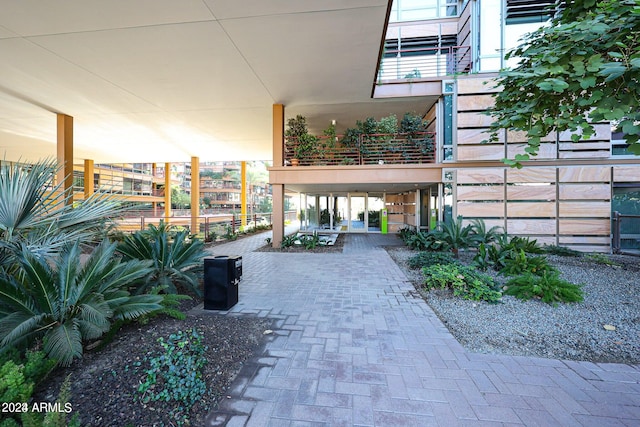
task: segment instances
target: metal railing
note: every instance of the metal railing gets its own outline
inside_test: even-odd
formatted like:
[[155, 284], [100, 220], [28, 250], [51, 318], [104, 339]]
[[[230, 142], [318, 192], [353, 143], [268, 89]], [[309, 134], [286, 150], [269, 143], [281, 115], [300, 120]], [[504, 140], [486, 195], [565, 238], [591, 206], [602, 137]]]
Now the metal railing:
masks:
[[393, 164], [418, 164], [435, 162], [435, 133], [429, 132], [410, 134], [379, 134], [359, 135], [356, 140], [346, 141], [342, 136], [330, 137], [319, 137], [306, 151], [300, 149], [300, 143], [295, 139], [288, 139], [286, 143], [285, 161], [287, 165], [311, 166]]
[[612, 249], [614, 253], [636, 255], [640, 255], [640, 215], [631, 215], [621, 214], [618, 212], [613, 212], [612, 220], [613, 224]]
[[464, 73], [469, 73], [471, 69], [471, 46], [448, 46], [450, 47], [432, 48], [386, 50], [378, 71], [377, 84], [382, 84], [406, 80], [410, 81], [444, 77]]
[[[198, 230], [191, 230], [192, 220], [191, 216], [173, 216], [166, 218], [163, 216], [148, 216], [144, 215], [139, 217], [129, 216], [115, 221], [116, 229], [123, 232], [129, 232], [131, 233], [146, 229], [150, 223], [157, 226], [161, 221], [174, 226], [182, 227], [199, 236], [207, 239], [214, 235], [220, 237], [236, 234], [240, 232], [253, 230], [262, 226], [267, 227], [272, 225], [272, 213], [256, 213], [247, 215], [233, 214], [222, 214], [202, 216], [197, 217]], [[285, 221], [293, 221], [297, 220], [297, 215], [296, 211], [287, 211], [285, 214]]]

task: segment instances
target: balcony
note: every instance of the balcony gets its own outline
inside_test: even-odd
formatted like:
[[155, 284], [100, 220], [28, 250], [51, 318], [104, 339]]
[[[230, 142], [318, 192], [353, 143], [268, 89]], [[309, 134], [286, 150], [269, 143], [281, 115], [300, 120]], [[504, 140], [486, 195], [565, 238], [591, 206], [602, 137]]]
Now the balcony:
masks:
[[459, 74], [471, 72], [471, 50], [469, 46], [450, 46], [448, 47], [389, 50], [385, 50], [379, 69], [376, 83], [379, 85], [393, 83], [420, 81], [437, 80]]
[[288, 139], [285, 146], [285, 165], [312, 166], [365, 165], [384, 164], [422, 164], [435, 162], [435, 133], [429, 132], [410, 134], [380, 134], [360, 135], [354, 140], [347, 143], [343, 137], [316, 137], [314, 142], [307, 147], [302, 147], [302, 143], [295, 139]]

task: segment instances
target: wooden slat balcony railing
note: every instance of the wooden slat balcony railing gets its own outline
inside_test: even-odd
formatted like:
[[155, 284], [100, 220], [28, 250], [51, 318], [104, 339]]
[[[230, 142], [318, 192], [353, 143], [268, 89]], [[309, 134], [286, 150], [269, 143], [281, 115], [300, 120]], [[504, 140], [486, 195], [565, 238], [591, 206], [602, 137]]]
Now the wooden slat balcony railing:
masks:
[[386, 164], [418, 164], [435, 162], [435, 133], [426, 132], [413, 134], [382, 134], [360, 135], [355, 142], [350, 143], [344, 142], [342, 137], [319, 137], [305, 150], [300, 150], [300, 143], [294, 139], [287, 140], [285, 158], [287, 165], [312, 166], [357, 165]]

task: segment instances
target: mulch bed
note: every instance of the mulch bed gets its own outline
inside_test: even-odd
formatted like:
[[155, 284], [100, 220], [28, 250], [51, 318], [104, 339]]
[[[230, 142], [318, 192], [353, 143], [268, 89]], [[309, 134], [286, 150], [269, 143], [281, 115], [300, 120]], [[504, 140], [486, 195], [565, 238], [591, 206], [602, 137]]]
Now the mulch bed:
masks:
[[132, 323], [121, 329], [114, 340], [101, 350], [87, 353], [70, 367], [57, 369], [46, 382], [46, 387], [36, 391], [34, 402], [55, 402], [62, 382], [69, 374], [71, 379], [71, 393], [72, 415], [78, 413], [82, 426], [140, 426], [175, 425], [169, 414], [175, 403], [158, 401], [146, 403], [140, 401], [137, 387], [146, 375], [145, 371], [149, 368], [149, 359], [164, 351], [158, 342], [159, 337], [167, 339], [170, 334], [195, 328], [203, 335], [203, 342], [208, 348], [206, 355], [208, 362], [204, 368], [204, 376], [207, 386], [207, 392], [199, 402], [191, 408], [189, 415], [190, 425], [204, 425], [205, 417], [227, 396], [230, 385], [245, 362], [254, 355], [264, 343], [266, 331], [272, 328], [272, 320], [243, 316], [223, 316], [213, 312], [206, 314], [190, 315], [183, 321], [165, 317], [154, 318], [147, 324]]

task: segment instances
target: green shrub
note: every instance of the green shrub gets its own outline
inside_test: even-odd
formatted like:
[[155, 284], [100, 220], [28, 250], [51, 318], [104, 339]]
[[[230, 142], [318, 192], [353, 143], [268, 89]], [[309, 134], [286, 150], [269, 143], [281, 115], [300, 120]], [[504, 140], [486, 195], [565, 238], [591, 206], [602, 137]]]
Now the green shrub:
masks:
[[405, 243], [408, 247], [414, 250], [418, 250], [422, 251], [430, 249], [432, 244], [434, 240], [433, 236], [427, 233], [423, 233], [419, 231], [407, 236]]
[[537, 240], [533, 239], [533, 240], [527, 237], [513, 236], [506, 244], [501, 242], [501, 251], [513, 251], [518, 254], [522, 250], [528, 254], [540, 254], [544, 253], [544, 249], [537, 243]]
[[238, 233], [234, 230], [232, 226], [227, 224], [226, 226], [225, 224], [225, 232], [222, 236], [227, 240], [234, 241], [238, 238]]
[[[488, 252], [487, 245], [484, 243], [480, 243], [476, 254], [473, 259], [473, 266], [477, 268], [482, 271], [486, 271], [490, 267], [494, 266], [493, 260], [489, 257]], [[490, 249], [493, 246], [489, 246]]]
[[501, 274], [508, 276], [517, 276], [526, 273], [531, 273], [537, 275], [557, 270], [555, 268], [549, 265], [547, 259], [543, 256], [528, 256], [522, 248], [519, 252], [511, 251], [504, 261], [504, 266], [500, 271]]
[[204, 246], [203, 242], [195, 238], [188, 240], [188, 231], [184, 230], [174, 232], [171, 227], [161, 222], [157, 228], [151, 224], [147, 230], [134, 233], [126, 238], [123, 242], [118, 245], [118, 250], [123, 256], [125, 260], [131, 260], [152, 261], [151, 270], [141, 282], [137, 284], [135, 293], [140, 294], [146, 292], [153, 287], [159, 287], [167, 293], [178, 293], [176, 285], [183, 285], [196, 295], [201, 295], [198, 278], [194, 271], [202, 267], [202, 260], [204, 256]]
[[560, 278], [558, 272], [553, 271], [545, 272], [539, 276], [532, 273], [526, 273], [520, 276], [514, 277], [507, 282], [506, 287], [505, 294], [514, 296], [520, 299], [527, 300], [534, 298], [539, 298], [544, 302], [550, 304], [554, 304], [558, 302], [579, 302], [583, 300], [583, 294], [580, 286], [571, 283]]
[[[71, 381], [70, 379], [71, 375], [67, 375], [61, 386], [56, 402], [61, 410], [57, 411], [52, 411], [44, 413], [44, 417], [39, 425], [43, 427], [80, 427], [81, 425], [79, 418], [79, 415], [76, 411], [71, 418], [67, 421], [68, 413], [73, 409], [69, 401], [71, 396]], [[37, 416], [42, 414], [33, 414]]]
[[[17, 350], [13, 349], [5, 353], [0, 368], [0, 404], [6, 404], [11, 403], [29, 406], [33, 391], [48, 375], [56, 365], [56, 361], [45, 357], [43, 351], [27, 351], [23, 359]], [[26, 411], [15, 411], [3, 414], [7, 417], [0, 423], [1, 427], [20, 426], [39, 426], [44, 425], [41, 414], [33, 413]], [[21, 406], [22, 410], [30, 407]]]
[[567, 247], [552, 245], [543, 245], [543, 249], [545, 253], [554, 255], [572, 257], [578, 257], [582, 256], [582, 253]]
[[489, 276], [477, 272], [474, 268], [457, 264], [436, 264], [422, 269], [425, 280], [426, 289], [441, 288], [451, 288], [455, 296], [459, 296], [465, 299], [474, 300], [478, 301], [483, 300], [489, 302], [498, 302], [502, 295], [493, 279]]
[[144, 379], [138, 387], [138, 399], [146, 403], [154, 401], [172, 402], [178, 405], [174, 408], [169, 410], [172, 416], [177, 419], [179, 426], [188, 421], [188, 415], [190, 408], [206, 393], [206, 384], [203, 378], [202, 369], [207, 362], [205, 355], [207, 348], [202, 342], [202, 334], [194, 329], [190, 329], [185, 332], [181, 331], [170, 335], [166, 341], [162, 338], [157, 339], [164, 351], [153, 357], [149, 360], [150, 366]]
[[161, 308], [153, 311], [137, 319], [139, 323], [146, 324], [150, 319], [158, 316], [159, 315], [165, 315], [179, 320], [183, 320], [186, 318], [186, 314], [179, 309], [181, 301], [191, 300], [193, 298], [187, 295], [168, 293], [164, 293], [166, 287], [159, 286], [152, 289], [149, 293], [149, 295], [159, 295], [162, 299], [160, 302]]
[[33, 393], [34, 383], [25, 377], [23, 365], [17, 365], [14, 361], [10, 360], [4, 363], [0, 368], [0, 402], [7, 403], [12, 402], [16, 403], [21, 402], [27, 402]]
[[515, 275], [520, 274], [525, 271], [540, 271], [541, 269], [548, 270], [552, 269], [544, 257], [530, 257], [529, 254], [539, 254], [543, 253], [543, 249], [538, 245], [536, 240], [514, 236], [510, 240], [506, 234], [498, 238], [496, 244], [490, 244], [480, 243], [477, 253], [474, 258], [474, 265], [483, 271], [490, 267], [506, 275]]
[[469, 224], [465, 226], [462, 225], [463, 220], [463, 216], [458, 216], [454, 221], [444, 222], [439, 224], [436, 230], [430, 233], [434, 235], [436, 241], [441, 241], [442, 250], [450, 250], [457, 259], [459, 250], [470, 247], [474, 245], [474, 241], [472, 233], [472, 226]]
[[612, 266], [616, 267], [620, 266], [620, 264], [610, 259], [606, 254], [598, 253], [591, 253], [586, 255], [586, 258], [590, 261], [597, 264]]
[[44, 349], [48, 356], [57, 360], [64, 365], [70, 364], [73, 359], [82, 355], [82, 341], [96, 339], [109, 330], [113, 319], [133, 319], [160, 308], [161, 297], [152, 295], [141, 295], [131, 296], [126, 289], [129, 284], [149, 274], [149, 263], [139, 261], [121, 262], [119, 258], [114, 256], [116, 245], [106, 241], [96, 247], [84, 263], [80, 261], [81, 252], [78, 241], [64, 249], [55, 263], [51, 263], [25, 249], [18, 259], [21, 272], [14, 276], [0, 275], [0, 352], [12, 347], [29, 348], [39, 339], [43, 339]]
[[410, 269], [416, 269], [430, 266], [436, 264], [450, 264], [456, 262], [454, 258], [451, 253], [445, 252], [421, 252], [408, 259], [407, 263]]
[[481, 219], [476, 219], [472, 221], [471, 228], [471, 238], [477, 245], [482, 244], [486, 245], [495, 242], [499, 240], [500, 236], [504, 234], [503, 228], [498, 226], [494, 226], [487, 230], [485, 222]]
[[206, 237], [205, 235], [205, 242], [209, 243], [212, 242], [216, 242], [218, 237], [218, 235], [216, 231], [210, 231]]
[[281, 242], [281, 248], [287, 248], [295, 245], [295, 244], [297, 240], [297, 236], [295, 234], [291, 234], [293, 235], [284, 236]]
[[416, 230], [410, 227], [403, 227], [403, 228], [399, 230], [398, 234], [401, 239], [406, 244], [407, 239], [412, 235], [416, 233]]
[[312, 235], [307, 234], [299, 236], [299, 240], [301, 245], [305, 247], [308, 250], [313, 249], [320, 244], [320, 239], [317, 233], [310, 234]]

